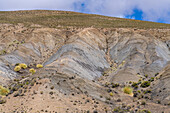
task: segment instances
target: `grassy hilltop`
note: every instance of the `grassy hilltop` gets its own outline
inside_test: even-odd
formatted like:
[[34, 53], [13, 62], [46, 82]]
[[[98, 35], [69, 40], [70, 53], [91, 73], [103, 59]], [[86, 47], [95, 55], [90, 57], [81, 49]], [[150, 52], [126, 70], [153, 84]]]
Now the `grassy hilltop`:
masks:
[[40, 10], [37, 10], [33, 11], [1, 11], [0, 14], [0, 23], [8, 23], [13, 24], [22, 23], [28, 26], [32, 24], [37, 24], [42, 25], [47, 27], [56, 28], [66, 28], [70, 27], [83, 28], [87, 27], [104, 28], [137, 28], [148, 29], [152, 28], [165, 29], [163, 28], [168, 29], [170, 28], [170, 24], [157, 23], [153, 22], [142, 21], [129, 19], [126, 19], [111, 17], [104, 16], [91, 14], [86, 14], [74, 12], [64, 11], [54, 11]]

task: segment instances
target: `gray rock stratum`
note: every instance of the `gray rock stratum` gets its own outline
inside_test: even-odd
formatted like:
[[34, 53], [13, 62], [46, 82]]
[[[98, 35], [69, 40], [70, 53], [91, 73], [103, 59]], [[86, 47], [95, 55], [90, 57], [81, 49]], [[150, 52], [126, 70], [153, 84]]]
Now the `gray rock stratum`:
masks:
[[[147, 30], [127, 28], [103, 29], [90, 28], [80, 29], [62, 30], [51, 28], [45, 28], [40, 26], [36, 27], [26, 27], [21, 24], [16, 25], [4, 24], [0, 24], [0, 53], [1, 51], [0, 60], [0, 83], [6, 85], [8, 81], [16, 78], [23, 74], [14, 71], [15, 64], [20, 63], [24, 63], [28, 65], [43, 64], [44, 68], [37, 73], [42, 74], [48, 74], [51, 70], [55, 72], [63, 74], [63, 76], [73, 76], [78, 77], [79, 81], [76, 82], [75, 81], [75, 85], [80, 86], [80, 88], [83, 92], [88, 90], [89, 95], [99, 99], [101, 92], [97, 90], [101, 89], [101, 84], [96, 82], [96, 83], [91, 82], [91, 80], [95, 80], [99, 81], [100, 78], [108, 82], [112, 82], [121, 84], [126, 85], [129, 81], [136, 82], [140, 79], [145, 78], [146, 74], [149, 78], [157, 76], [158, 77], [151, 86], [152, 92], [151, 97], [155, 103], [157, 99], [161, 100], [162, 104], [168, 104], [170, 101], [170, 84], [169, 86], [170, 78], [170, 69], [170, 29], [155, 29]], [[64, 85], [60, 87], [57, 87], [65, 93], [71, 90]], [[58, 78], [53, 78], [52, 82], [56, 82]], [[107, 77], [101, 77], [105, 74], [107, 74]], [[80, 85], [80, 81], [82, 81], [82, 86]]]

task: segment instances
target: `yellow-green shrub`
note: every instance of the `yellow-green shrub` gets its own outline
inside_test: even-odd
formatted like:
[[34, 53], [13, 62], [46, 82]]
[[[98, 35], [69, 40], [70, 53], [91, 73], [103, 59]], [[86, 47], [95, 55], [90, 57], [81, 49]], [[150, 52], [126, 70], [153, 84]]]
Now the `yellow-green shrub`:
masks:
[[111, 96], [113, 96], [113, 93], [111, 92], [108, 94]]
[[43, 65], [41, 64], [37, 64], [36, 67], [39, 68], [43, 68]]
[[0, 95], [4, 96], [8, 94], [9, 93], [9, 89], [5, 88], [2, 86], [0, 86]]
[[32, 67], [29, 71], [30, 73], [35, 74], [36, 70], [33, 68]]
[[133, 94], [133, 89], [130, 87], [124, 87], [123, 90], [124, 93], [131, 95]]
[[27, 67], [27, 65], [23, 63], [19, 64], [19, 65], [21, 68], [26, 69]]
[[14, 71], [16, 71], [17, 72], [21, 70], [21, 67], [19, 66], [15, 66]]

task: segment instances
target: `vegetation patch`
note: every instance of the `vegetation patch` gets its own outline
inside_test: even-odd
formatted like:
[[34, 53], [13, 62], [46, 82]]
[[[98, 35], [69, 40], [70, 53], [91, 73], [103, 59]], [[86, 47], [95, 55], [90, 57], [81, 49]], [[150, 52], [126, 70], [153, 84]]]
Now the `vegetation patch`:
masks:
[[119, 84], [117, 83], [111, 83], [113, 89], [114, 88], [119, 87]]
[[142, 113], [152, 113], [148, 110], [142, 110]]
[[19, 65], [21, 68], [26, 69], [27, 67], [27, 65], [23, 63], [19, 64]]
[[132, 88], [127, 86], [128, 87], [124, 87], [123, 89], [123, 92], [130, 95], [133, 95], [133, 89]]
[[113, 96], [113, 93], [111, 92], [108, 94], [111, 96]]
[[9, 93], [9, 89], [5, 88], [2, 86], [0, 86], [0, 95], [5, 96]]
[[143, 21], [127, 19], [118, 18], [112, 17], [102, 16], [100, 15], [86, 14], [74, 12], [62, 11], [54, 11], [36, 10], [34, 11], [1, 11], [0, 14], [0, 23], [4, 23], [15, 24], [22, 23], [27, 26], [31, 26], [33, 24], [37, 24], [48, 27], [53, 28], [60, 28], [58, 29], [64, 28], [68, 28], [72, 27], [77, 28], [85, 28], [93, 26], [95, 28], [137, 28], [148, 29], [153, 28], [151, 29], [158, 28], [170, 28], [170, 25], [168, 24], [159, 23]]
[[154, 81], [154, 77], [152, 77], [147, 81], [153, 82]]
[[142, 82], [140, 86], [143, 88], [149, 87], [150, 86], [150, 82], [149, 81], [146, 81]]
[[0, 55], [3, 55], [7, 53], [6, 50], [1, 50], [0, 53]]
[[36, 70], [33, 68], [32, 67], [29, 71], [32, 75], [35, 74]]
[[37, 64], [36, 67], [39, 68], [43, 68], [43, 65], [41, 64]]
[[14, 71], [18, 72], [22, 69], [21, 68], [20, 66], [15, 66]]
[[138, 83], [134, 82], [133, 82], [131, 86], [135, 88], [138, 88]]

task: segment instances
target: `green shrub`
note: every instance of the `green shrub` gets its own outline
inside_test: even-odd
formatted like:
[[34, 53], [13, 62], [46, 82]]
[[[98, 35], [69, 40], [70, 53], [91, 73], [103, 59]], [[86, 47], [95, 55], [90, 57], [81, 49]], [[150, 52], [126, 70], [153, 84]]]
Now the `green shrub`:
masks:
[[139, 79], [138, 82], [142, 81], [142, 79]]
[[142, 110], [142, 113], [152, 113], [148, 110]]
[[138, 93], [141, 93], [140, 89], [139, 91], [138, 89]]
[[112, 88], [120, 87], [119, 86], [119, 84], [118, 83], [114, 84], [116, 83], [112, 83]]
[[156, 73], [155, 76], [159, 75], [159, 73]]
[[21, 83], [19, 83], [18, 86], [23, 87], [23, 84]]
[[0, 100], [0, 104], [2, 104], [6, 103], [6, 100], [2, 99]]
[[30, 83], [28, 81], [24, 84], [28, 85]]
[[147, 74], [143, 76], [147, 77], [145, 78], [148, 78], [148, 75]]
[[152, 90], [150, 89], [148, 89], [143, 92], [144, 94], [151, 93]]
[[54, 87], [55, 86], [51, 86], [50, 90], [51, 88], [53, 91]]
[[43, 91], [40, 91], [40, 94], [43, 94]]
[[150, 82], [149, 81], [146, 81], [142, 82], [140, 86], [143, 88], [149, 87], [150, 86]]
[[16, 63], [15, 66], [19, 66], [19, 63]]
[[159, 100], [156, 101], [158, 102], [156, 103], [161, 104], [161, 101]]
[[1, 50], [0, 53], [0, 55], [3, 55], [7, 53], [6, 50]]
[[120, 110], [120, 108], [118, 107], [116, 108], [114, 108], [113, 112], [119, 112]]
[[146, 103], [147, 102], [143, 101], [142, 100], [141, 105], [146, 105]]
[[131, 86], [135, 88], [138, 88], [138, 83], [134, 82], [133, 82]]
[[152, 77], [147, 81], [153, 82], [154, 81], [154, 77]]
[[15, 82], [19, 82], [19, 79], [14, 79]]

